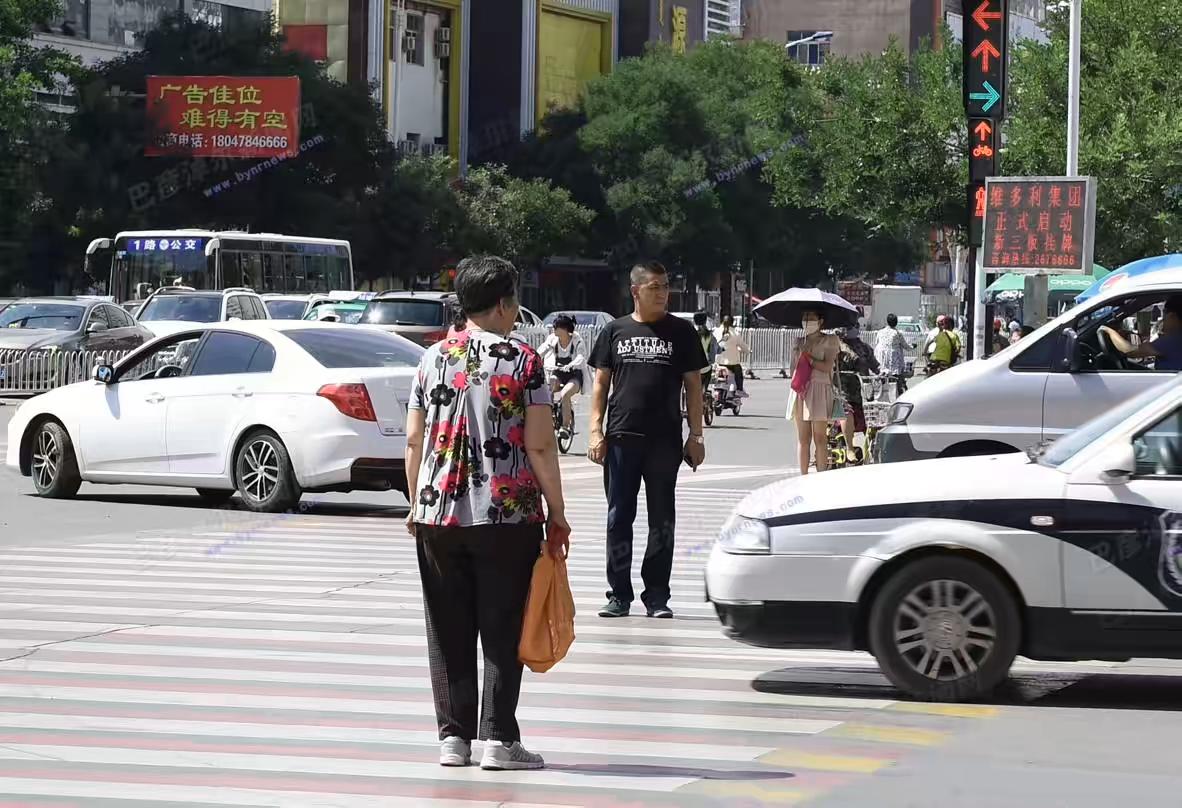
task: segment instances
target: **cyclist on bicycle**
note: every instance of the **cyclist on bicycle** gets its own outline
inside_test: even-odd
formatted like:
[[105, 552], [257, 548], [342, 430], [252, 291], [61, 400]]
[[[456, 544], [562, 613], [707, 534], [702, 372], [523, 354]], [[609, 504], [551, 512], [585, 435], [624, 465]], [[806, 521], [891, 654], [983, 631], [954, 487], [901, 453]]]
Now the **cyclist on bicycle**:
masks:
[[569, 315], [558, 315], [552, 325], [553, 332], [541, 345], [537, 353], [543, 357], [546, 371], [551, 380], [551, 389], [561, 403], [564, 430], [570, 435], [574, 434], [572, 398], [576, 392], [582, 392], [584, 387], [584, 371], [587, 359], [583, 338], [576, 332], [575, 321]]

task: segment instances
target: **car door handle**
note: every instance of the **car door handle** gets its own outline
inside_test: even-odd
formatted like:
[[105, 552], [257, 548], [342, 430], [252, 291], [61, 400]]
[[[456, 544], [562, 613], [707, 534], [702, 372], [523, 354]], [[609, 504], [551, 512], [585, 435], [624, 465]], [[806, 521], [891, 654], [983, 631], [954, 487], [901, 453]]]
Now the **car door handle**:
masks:
[[162, 394], [154, 393], [148, 396], [147, 396], [145, 400], [150, 403], [159, 403], [164, 401], [166, 399]]
[[251, 397], [253, 394], [253, 392], [248, 390], [244, 387], [240, 387], [233, 393], [234, 397], [242, 398]]

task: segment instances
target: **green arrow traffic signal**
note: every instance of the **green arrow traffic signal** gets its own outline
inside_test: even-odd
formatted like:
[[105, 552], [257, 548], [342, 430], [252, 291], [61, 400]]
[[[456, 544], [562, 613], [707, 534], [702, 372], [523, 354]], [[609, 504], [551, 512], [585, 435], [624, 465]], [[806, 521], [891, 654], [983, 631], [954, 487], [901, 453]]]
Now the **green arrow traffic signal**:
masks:
[[969, 95], [970, 100], [978, 101], [982, 101], [982, 111], [987, 112], [1000, 100], [1001, 96], [999, 92], [986, 80], [983, 84], [985, 92], [974, 92]]

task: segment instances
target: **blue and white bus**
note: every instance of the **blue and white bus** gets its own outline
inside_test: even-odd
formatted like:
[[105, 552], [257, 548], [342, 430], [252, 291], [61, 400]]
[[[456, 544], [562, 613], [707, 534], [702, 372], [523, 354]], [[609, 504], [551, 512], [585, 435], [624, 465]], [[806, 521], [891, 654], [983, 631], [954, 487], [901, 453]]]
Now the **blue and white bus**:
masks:
[[306, 294], [355, 289], [349, 241], [263, 233], [177, 229], [119, 232], [114, 239], [102, 238], [93, 240], [87, 248], [86, 267], [93, 281], [109, 278], [106, 294], [121, 303], [144, 299], [154, 290], [163, 286], [181, 285], [197, 289], [218, 290], [233, 287], [248, 287], [260, 293]]

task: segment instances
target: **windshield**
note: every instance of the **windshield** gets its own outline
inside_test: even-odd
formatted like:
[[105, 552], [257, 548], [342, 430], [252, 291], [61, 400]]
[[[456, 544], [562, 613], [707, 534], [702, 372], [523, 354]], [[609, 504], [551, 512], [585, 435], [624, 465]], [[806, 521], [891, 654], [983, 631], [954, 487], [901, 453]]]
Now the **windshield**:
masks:
[[407, 343], [396, 336], [369, 329], [353, 329], [337, 330], [322, 328], [315, 329], [284, 331], [285, 335], [299, 345], [325, 368], [342, 368], [417, 367], [424, 349]]
[[395, 299], [391, 300], [376, 300], [369, 302], [361, 320], [368, 324], [390, 325], [443, 326], [445, 322], [445, 307], [439, 300], [424, 300]]
[[1163, 385], [1154, 387], [1127, 401], [1086, 423], [1055, 442], [1039, 457], [1039, 462], [1046, 466], [1057, 467], [1061, 466], [1125, 420], [1131, 417], [1140, 409], [1162, 397], [1164, 388], [1177, 382], [1171, 381]]
[[297, 320], [302, 318], [306, 304], [304, 300], [268, 300], [264, 302], [272, 319], [278, 319]]
[[63, 331], [76, 331], [80, 327], [81, 319], [85, 311], [84, 307], [65, 304], [28, 303], [30, 304], [12, 304], [0, 310], [0, 328], [19, 329], [49, 329]]
[[137, 318], [143, 321], [164, 321], [217, 322], [221, 316], [222, 296], [190, 295], [167, 295], [156, 297], [146, 303]]

